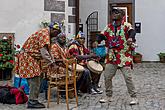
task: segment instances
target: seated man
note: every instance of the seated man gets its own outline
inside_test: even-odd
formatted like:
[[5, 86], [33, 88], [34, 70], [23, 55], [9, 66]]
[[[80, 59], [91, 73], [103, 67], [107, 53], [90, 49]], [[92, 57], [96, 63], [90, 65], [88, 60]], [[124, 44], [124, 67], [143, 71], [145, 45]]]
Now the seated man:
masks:
[[91, 73], [87, 67], [86, 68], [87, 60], [87, 59], [94, 58], [96, 58], [96, 55], [94, 54], [88, 54], [90, 53], [88, 49], [87, 48], [86, 49], [84, 45], [85, 41], [85, 37], [83, 33], [79, 32], [79, 33], [76, 37], [74, 41], [69, 45], [69, 52], [71, 56], [72, 54], [72, 56], [77, 58], [78, 62], [78, 64], [82, 65], [85, 69], [81, 77], [78, 79], [77, 84], [77, 89], [82, 91], [83, 92], [87, 92], [91, 94], [102, 93], [102, 91], [98, 90], [98, 88], [94, 85], [96, 85], [94, 81], [92, 81]]
[[51, 46], [51, 52], [52, 56], [55, 60], [56, 64], [57, 65], [59, 69], [58, 69], [61, 74], [64, 74], [65, 72], [65, 67], [64, 60], [68, 57], [69, 57], [67, 53], [67, 49], [65, 43], [66, 45], [66, 37], [65, 33], [62, 33], [58, 34], [56, 38], [53, 42], [54, 42]]

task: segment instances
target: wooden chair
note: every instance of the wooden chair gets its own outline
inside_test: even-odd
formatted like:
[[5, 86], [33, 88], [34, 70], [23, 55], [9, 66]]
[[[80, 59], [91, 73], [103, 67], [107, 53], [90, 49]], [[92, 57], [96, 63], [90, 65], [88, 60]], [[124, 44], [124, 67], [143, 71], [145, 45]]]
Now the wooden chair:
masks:
[[[66, 69], [64, 70], [66, 70], [65, 74], [59, 74], [58, 71], [57, 73], [58, 69], [55, 71], [50, 71], [55, 73], [52, 74], [54, 75], [50, 75], [49, 79], [48, 92], [48, 99], [47, 106], [49, 109], [50, 100], [51, 88], [53, 87], [57, 87], [57, 104], [59, 104], [59, 92], [61, 91], [65, 91], [66, 93], [66, 98], [67, 110], [69, 110], [69, 101], [68, 103], [69, 97], [68, 98], [69, 91], [73, 91], [74, 89], [74, 93], [76, 100], [76, 108], [78, 105], [78, 100], [76, 86], [76, 70], [77, 60], [75, 59], [69, 59], [65, 61]], [[59, 88], [61, 87], [64, 86], [64, 88], [63, 89]], [[71, 66], [71, 69], [69, 69], [69, 66]], [[73, 85], [74, 86], [69, 86], [69, 85]]]

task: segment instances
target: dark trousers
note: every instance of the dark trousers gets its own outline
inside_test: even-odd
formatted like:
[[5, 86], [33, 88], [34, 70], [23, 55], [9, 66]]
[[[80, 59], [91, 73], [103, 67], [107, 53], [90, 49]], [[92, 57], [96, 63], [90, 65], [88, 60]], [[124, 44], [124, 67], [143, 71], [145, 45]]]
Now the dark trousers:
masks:
[[81, 77], [80, 78], [79, 80], [78, 78], [77, 85], [77, 90], [81, 90], [83, 92], [90, 92], [90, 90], [92, 87], [92, 80], [90, 71], [86, 68], [85, 69]]
[[101, 76], [101, 74], [91, 72], [92, 81], [92, 85], [97, 88], [98, 86], [99, 81]]

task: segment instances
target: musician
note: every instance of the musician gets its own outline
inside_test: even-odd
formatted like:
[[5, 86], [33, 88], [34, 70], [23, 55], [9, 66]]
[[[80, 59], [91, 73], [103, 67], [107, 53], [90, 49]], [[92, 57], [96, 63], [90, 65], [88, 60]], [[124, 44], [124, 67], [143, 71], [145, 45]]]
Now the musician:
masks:
[[58, 72], [62, 74], [66, 73], [65, 72], [65, 68], [66, 69], [64, 60], [70, 56], [67, 54], [66, 39], [66, 34], [65, 33], [61, 33], [59, 34], [58, 34], [56, 38], [53, 42], [54, 42], [51, 46], [51, 53], [56, 62], [57, 67], [58, 65], [58, 69], [59, 71]]
[[59, 23], [54, 22], [50, 24], [49, 28], [44, 28], [36, 32], [29, 37], [24, 44], [22, 48], [21, 54], [19, 56], [19, 71], [20, 77], [25, 78], [27, 78], [28, 83], [30, 88], [29, 99], [28, 98], [27, 108], [46, 108], [44, 107], [46, 106], [38, 101], [40, 82], [40, 76], [42, 71], [41, 70], [40, 63], [42, 59], [45, 59], [47, 61], [47, 65], [49, 65], [54, 64], [54, 60], [51, 56], [49, 49], [50, 43], [51, 45], [50, 39], [57, 36], [61, 31], [61, 29]]
[[77, 58], [78, 62], [78, 64], [82, 65], [85, 69], [83, 72], [82, 76], [80, 78], [77, 83], [77, 88], [83, 92], [87, 92], [91, 94], [102, 93], [102, 91], [101, 91], [95, 87], [95, 83], [94, 85], [95, 82], [92, 81], [91, 73], [87, 67], [86, 68], [87, 63], [87, 59], [94, 58], [96, 58], [96, 55], [94, 54], [90, 54], [90, 52], [87, 48], [86, 49], [84, 45], [85, 41], [85, 37], [84, 33], [80, 32], [79, 33], [76, 37], [74, 41], [70, 44], [69, 48], [69, 52], [72, 56]]
[[106, 92], [106, 96], [105, 98], [100, 100], [101, 104], [102, 103], [109, 101], [109, 102], [112, 101], [112, 80], [116, 73], [117, 69], [120, 69], [124, 77], [128, 91], [130, 95], [132, 100], [131, 100], [130, 104], [137, 104], [138, 102], [137, 98], [136, 97], [135, 87], [132, 80], [132, 70], [131, 68], [133, 64], [133, 59], [132, 52], [133, 48], [131, 46], [133, 42], [134, 40], [135, 42], [135, 32], [130, 23], [126, 23], [125, 21], [122, 25], [123, 17], [123, 12], [119, 9], [113, 9], [111, 15], [113, 23], [108, 24], [108, 26], [100, 33], [105, 36], [103, 36], [97, 40], [105, 40], [106, 45], [107, 49], [106, 65], [105, 67], [104, 76]]
[[[104, 68], [105, 64], [104, 62], [106, 54], [105, 41], [102, 41], [99, 45], [97, 41], [96, 41], [92, 43], [92, 47], [91, 51], [96, 54], [99, 58], [98, 59], [99, 62]], [[102, 74], [97, 74], [96, 76], [95, 74], [95, 79], [94, 79], [98, 87], [100, 87], [99, 83], [98, 85], [101, 75]]]

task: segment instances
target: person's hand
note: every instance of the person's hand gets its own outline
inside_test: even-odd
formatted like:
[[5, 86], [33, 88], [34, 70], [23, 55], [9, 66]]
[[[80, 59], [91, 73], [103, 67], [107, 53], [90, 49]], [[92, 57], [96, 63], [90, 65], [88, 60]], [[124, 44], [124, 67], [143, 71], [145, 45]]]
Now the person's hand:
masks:
[[98, 46], [98, 42], [96, 41], [92, 43], [92, 48], [96, 48]]
[[99, 62], [101, 58], [102, 57], [96, 56], [98, 57], [94, 60], [97, 62]]

